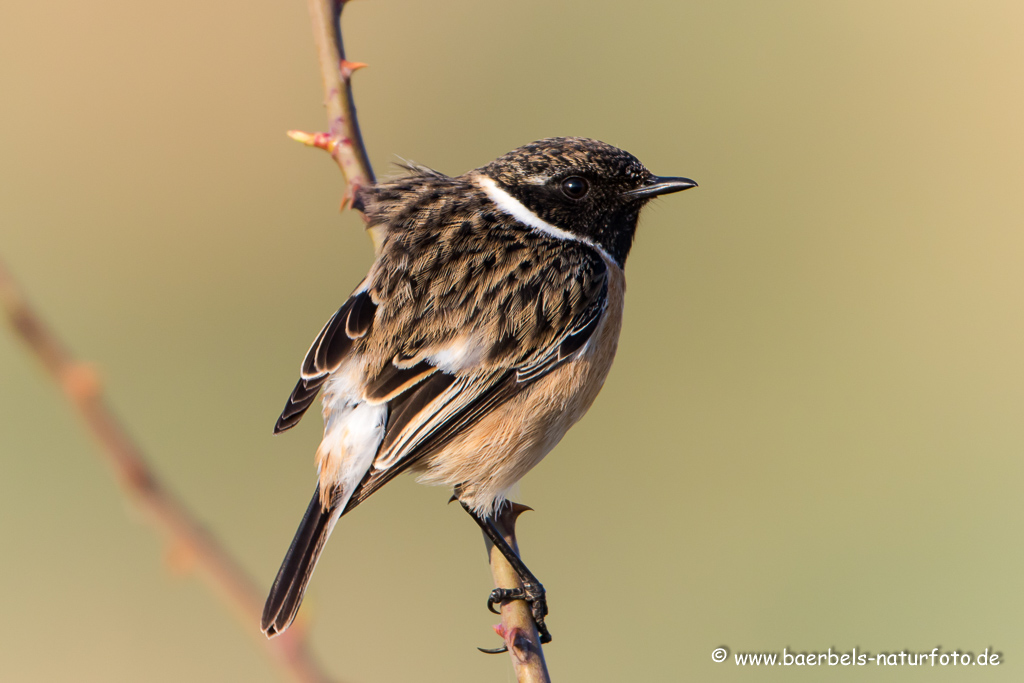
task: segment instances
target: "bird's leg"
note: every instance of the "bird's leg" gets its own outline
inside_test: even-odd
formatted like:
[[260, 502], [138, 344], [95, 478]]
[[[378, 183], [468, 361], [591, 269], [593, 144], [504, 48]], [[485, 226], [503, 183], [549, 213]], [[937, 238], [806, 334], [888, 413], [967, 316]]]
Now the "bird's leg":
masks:
[[[519, 578], [523, 586], [522, 588], [496, 588], [490, 593], [487, 603], [488, 609], [495, 614], [501, 613], [493, 606], [506, 600], [522, 599], [528, 602], [540, 636], [541, 644], [551, 642], [551, 636], [545, 624], [545, 618], [548, 612], [545, 595], [545, 590], [543, 586], [505, 539], [497, 527], [492, 517], [480, 515], [460, 500], [461, 505], [477, 523], [494, 546], [500, 551]], [[502, 652], [504, 648], [493, 651]]]

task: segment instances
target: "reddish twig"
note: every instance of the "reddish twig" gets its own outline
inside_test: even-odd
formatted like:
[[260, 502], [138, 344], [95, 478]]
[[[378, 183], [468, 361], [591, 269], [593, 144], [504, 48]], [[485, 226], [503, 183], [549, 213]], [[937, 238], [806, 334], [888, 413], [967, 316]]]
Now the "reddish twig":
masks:
[[[170, 543], [178, 568], [184, 564], [195, 567], [212, 591], [233, 609], [249, 633], [256, 637], [263, 605], [262, 594], [240, 565], [182, 503], [179, 499], [163, 486], [149, 466], [138, 445], [133, 441], [104, 400], [98, 374], [94, 368], [75, 359], [33, 310], [4, 265], [0, 261], [0, 303], [13, 330], [58, 384], [100, 446], [100, 454], [116, 475], [126, 493]], [[309, 653], [303, 631], [294, 627], [274, 640], [259, 639], [288, 678], [301, 683], [327, 683], [331, 680]]]

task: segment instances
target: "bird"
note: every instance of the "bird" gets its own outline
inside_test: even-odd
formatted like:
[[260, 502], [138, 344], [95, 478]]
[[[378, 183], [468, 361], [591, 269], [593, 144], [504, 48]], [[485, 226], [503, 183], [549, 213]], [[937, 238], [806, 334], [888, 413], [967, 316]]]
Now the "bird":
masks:
[[316, 452], [317, 480], [314, 494], [274, 581], [262, 615], [261, 629], [269, 638], [284, 632], [295, 619], [314, 568], [337, 521], [401, 472], [417, 472], [421, 483], [447, 486], [517, 572], [524, 588], [493, 590], [487, 607], [514, 598], [528, 601], [543, 642], [548, 642], [546, 590], [497, 530], [494, 521], [512, 487], [549, 452], [592, 405], [608, 374], [618, 346], [625, 292], [624, 266], [633, 242], [641, 209], [653, 198], [697, 186], [691, 178], [654, 176], [634, 155], [595, 139], [556, 136], [524, 145], [475, 170], [453, 177], [417, 164], [403, 164], [405, 175], [358, 189], [354, 200], [381, 239], [368, 273], [316, 336], [301, 365], [300, 376], [274, 428], [276, 434], [294, 427], [323, 391], [324, 436]]

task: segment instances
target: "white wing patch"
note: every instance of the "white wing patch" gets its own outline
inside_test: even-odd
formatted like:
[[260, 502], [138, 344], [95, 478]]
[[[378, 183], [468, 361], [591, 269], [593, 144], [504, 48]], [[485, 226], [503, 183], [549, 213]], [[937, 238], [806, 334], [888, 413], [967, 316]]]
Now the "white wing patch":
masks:
[[481, 343], [481, 339], [466, 335], [454, 340], [445, 347], [426, 355], [424, 359], [442, 371], [451, 374], [458, 374], [475, 367], [483, 360], [486, 350], [486, 345]]

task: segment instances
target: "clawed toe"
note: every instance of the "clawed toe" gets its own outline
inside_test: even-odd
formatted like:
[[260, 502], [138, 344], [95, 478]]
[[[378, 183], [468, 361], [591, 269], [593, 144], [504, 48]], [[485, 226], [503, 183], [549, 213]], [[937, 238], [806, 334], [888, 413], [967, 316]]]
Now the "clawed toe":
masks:
[[501, 647], [492, 649], [479, 647], [477, 649], [481, 652], [487, 654], [499, 654], [504, 653], [508, 651], [507, 645], [502, 645]]
[[507, 600], [513, 600], [520, 599], [527, 600], [526, 592], [521, 588], [514, 588], [510, 589], [502, 588], [495, 588], [489, 595], [487, 602], [487, 607], [493, 614], [500, 615], [500, 610], [495, 607], [496, 604], [499, 604]]
[[[531, 614], [537, 626], [541, 644], [545, 644], [551, 641], [552, 637], [546, 626], [545, 619], [548, 613], [545, 588], [538, 583], [527, 583], [521, 588], [496, 588], [488, 595], [487, 607], [493, 614], [500, 614], [500, 610], [494, 607], [508, 600], [525, 600], [530, 604]], [[507, 646], [491, 650], [482, 648], [477, 649], [489, 653], [499, 653], [507, 651]]]

